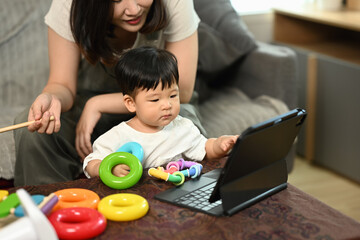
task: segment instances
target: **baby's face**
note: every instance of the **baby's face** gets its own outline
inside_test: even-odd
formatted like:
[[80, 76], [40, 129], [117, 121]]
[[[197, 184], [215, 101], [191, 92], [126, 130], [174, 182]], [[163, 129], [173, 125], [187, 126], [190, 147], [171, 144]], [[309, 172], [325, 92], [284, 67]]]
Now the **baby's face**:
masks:
[[139, 120], [146, 126], [155, 130], [163, 127], [167, 125], [176, 118], [180, 111], [179, 89], [177, 84], [173, 84], [168, 88], [162, 89], [162, 84], [160, 83], [156, 89], [144, 90], [139, 90], [135, 98], [136, 111], [136, 115]]

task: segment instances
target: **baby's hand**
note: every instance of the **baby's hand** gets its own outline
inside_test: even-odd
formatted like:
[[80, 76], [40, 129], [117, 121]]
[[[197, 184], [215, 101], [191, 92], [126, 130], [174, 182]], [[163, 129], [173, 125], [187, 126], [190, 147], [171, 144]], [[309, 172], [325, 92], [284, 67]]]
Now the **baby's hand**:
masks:
[[231, 150], [236, 142], [238, 137], [239, 137], [239, 135], [235, 135], [233, 136], [221, 136], [220, 139], [221, 139], [220, 148], [223, 150], [221, 151], [227, 152]]
[[123, 177], [127, 175], [127, 173], [128, 175], [130, 170], [129, 166], [128, 166], [124, 164], [119, 164], [115, 166], [112, 170], [112, 174], [118, 177]]

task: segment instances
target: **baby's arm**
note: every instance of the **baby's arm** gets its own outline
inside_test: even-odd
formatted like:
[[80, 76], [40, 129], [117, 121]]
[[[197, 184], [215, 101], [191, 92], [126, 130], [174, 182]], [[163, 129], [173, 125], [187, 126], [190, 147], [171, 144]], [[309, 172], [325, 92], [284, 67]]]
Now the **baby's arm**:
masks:
[[205, 147], [206, 153], [206, 157], [207, 159], [211, 159], [220, 158], [226, 156], [227, 154], [232, 148], [236, 142], [238, 135], [231, 136], [227, 135], [225, 135], [218, 138], [211, 138], [207, 140]]
[[[89, 161], [85, 169], [90, 176], [91, 177], [99, 176], [99, 167], [100, 169], [101, 160], [97, 159], [96, 159]], [[127, 165], [123, 164], [118, 164], [120, 165], [116, 165], [112, 170], [112, 174], [119, 177], [123, 177], [127, 175], [128, 174], [130, 169]]]
[[101, 162], [102, 161], [98, 159], [94, 159], [94, 160], [89, 161], [86, 167], [85, 168], [86, 172], [88, 173], [91, 178], [97, 176], [99, 176], [99, 170]]

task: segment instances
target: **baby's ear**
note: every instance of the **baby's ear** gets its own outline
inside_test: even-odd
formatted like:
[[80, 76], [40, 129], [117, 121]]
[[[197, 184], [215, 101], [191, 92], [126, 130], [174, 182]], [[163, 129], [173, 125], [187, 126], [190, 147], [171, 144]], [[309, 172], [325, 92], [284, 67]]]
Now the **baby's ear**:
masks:
[[136, 110], [136, 108], [134, 100], [132, 97], [126, 94], [126, 95], [123, 96], [124, 103], [126, 108], [127, 108], [129, 112], [135, 112]]

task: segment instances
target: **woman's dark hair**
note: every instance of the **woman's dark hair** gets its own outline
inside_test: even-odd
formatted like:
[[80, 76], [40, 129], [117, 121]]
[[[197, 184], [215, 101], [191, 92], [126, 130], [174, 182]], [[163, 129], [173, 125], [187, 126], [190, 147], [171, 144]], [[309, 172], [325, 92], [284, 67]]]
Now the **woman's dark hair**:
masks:
[[171, 53], [165, 50], [152, 47], [141, 47], [125, 51], [124, 51], [115, 67], [115, 76], [120, 86], [121, 91], [124, 95], [127, 94], [134, 97], [136, 89], [145, 89], [147, 90], [156, 88], [161, 81], [162, 85], [162, 89], [169, 87], [174, 83], [178, 84], [179, 80], [178, 66], [176, 57]]
[[[116, 62], [117, 59], [114, 53], [118, 53], [109, 45], [108, 37], [113, 37], [113, 31], [114, 27], [111, 22], [112, 20], [114, 8], [114, 4], [113, 0], [73, 0], [72, 2], [70, 14], [70, 24], [72, 33], [75, 41], [78, 45], [82, 53], [91, 64], [95, 64], [99, 61], [110, 65]], [[153, 2], [148, 13], [145, 23], [140, 32], [144, 34], [152, 33], [164, 28], [167, 24], [167, 17], [165, 7], [162, 0], [153, 0]]]

